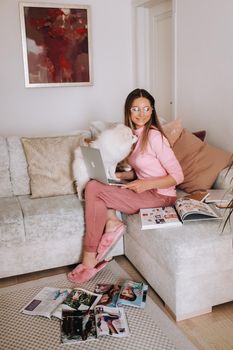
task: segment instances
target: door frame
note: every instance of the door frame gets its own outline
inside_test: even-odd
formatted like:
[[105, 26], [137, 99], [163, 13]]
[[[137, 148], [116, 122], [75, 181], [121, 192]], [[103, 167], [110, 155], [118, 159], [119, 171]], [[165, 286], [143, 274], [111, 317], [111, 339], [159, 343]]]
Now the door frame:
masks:
[[[132, 0], [132, 10], [133, 18], [132, 16], [133, 34], [133, 80], [134, 86], [140, 87], [142, 86], [146, 89], [150, 91], [152, 87], [152, 83], [150, 75], [150, 59], [151, 55], [150, 46], [149, 17], [150, 8], [163, 3], [167, 2], [167, 0]], [[171, 0], [172, 6], [172, 51], [173, 55], [172, 60], [173, 61], [172, 68], [173, 72], [172, 87], [172, 118], [176, 120], [177, 114], [177, 45], [176, 41], [177, 35], [177, 27], [176, 4], [177, 0]]]

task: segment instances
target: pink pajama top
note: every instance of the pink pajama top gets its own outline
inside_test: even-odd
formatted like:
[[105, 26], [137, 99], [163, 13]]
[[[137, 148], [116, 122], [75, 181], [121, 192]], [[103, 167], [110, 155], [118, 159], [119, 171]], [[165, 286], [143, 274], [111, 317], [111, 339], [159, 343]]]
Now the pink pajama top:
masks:
[[[138, 140], [136, 145], [133, 151], [127, 160], [134, 170], [136, 174], [138, 179], [155, 179], [162, 176], [171, 175], [176, 181], [177, 185], [181, 183], [184, 178], [182, 169], [177, 159], [166, 138], [156, 129], [150, 129], [148, 136], [148, 142], [144, 151], [142, 152], [140, 149], [141, 138], [143, 131], [143, 127], [138, 129], [134, 130], [134, 134], [138, 136]], [[168, 196], [176, 196], [176, 191], [175, 186], [164, 189], [157, 189], [157, 193]]]

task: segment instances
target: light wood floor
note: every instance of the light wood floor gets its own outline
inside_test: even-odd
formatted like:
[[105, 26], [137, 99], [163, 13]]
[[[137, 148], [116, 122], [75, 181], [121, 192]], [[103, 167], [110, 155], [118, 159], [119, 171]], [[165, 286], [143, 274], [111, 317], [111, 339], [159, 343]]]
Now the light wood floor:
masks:
[[[212, 313], [192, 318], [188, 320], [177, 322], [177, 326], [180, 328], [199, 350], [233, 350], [233, 302], [231, 302], [214, 307]], [[31, 280], [71, 271], [71, 266], [59, 268], [43, 271], [19, 276], [2, 279], [0, 279], [0, 288], [25, 282]], [[132, 272], [132, 267], [137, 275], [142, 281], [143, 279], [137, 271], [133, 267], [126, 257], [120, 256], [115, 259], [128, 273]], [[175, 322], [164, 306], [163, 302], [153, 290], [152, 288], [149, 288], [149, 295], [156, 303], [168, 316], [173, 322]]]

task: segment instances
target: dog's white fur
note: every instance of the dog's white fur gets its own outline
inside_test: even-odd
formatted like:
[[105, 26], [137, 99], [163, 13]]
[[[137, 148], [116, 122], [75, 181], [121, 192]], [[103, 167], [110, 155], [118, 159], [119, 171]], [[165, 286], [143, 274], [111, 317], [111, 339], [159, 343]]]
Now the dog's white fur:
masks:
[[[96, 140], [90, 142], [88, 147], [98, 148], [100, 150], [104, 165], [107, 177], [110, 178], [116, 179], [115, 173], [117, 164], [128, 156], [132, 148], [132, 144], [137, 141], [137, 137], [133, 134], [131, 129], [123, 124], [113, 124], [107, 126], [107, 130], [103, 125], [103, 131], [99, 130], [97, 132], [97, 136]], [[90, 180], [87, 171], [80, 147], [77, 147], [74, 153], [74, 160], [72, 165], [73, 169], [73, 175], [76, 182], [78, 196], [82, 201], [83, 197], [83, 191], [88, 181]], [[82, 143], [88, 145], [88, 144], [84, 142]]]

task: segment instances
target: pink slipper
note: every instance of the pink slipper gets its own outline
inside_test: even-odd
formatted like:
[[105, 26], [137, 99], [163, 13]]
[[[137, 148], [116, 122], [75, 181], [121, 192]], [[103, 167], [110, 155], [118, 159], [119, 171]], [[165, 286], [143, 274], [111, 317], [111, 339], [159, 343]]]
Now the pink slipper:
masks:
[[121, 222], [116, 226], [114, 230], [105, 232], [102, 236], [101, 240], [98, 247], [97, 252], [96, 260], [99, 261], [103, 260], [112, 248], [118, 241], [123, 235], [125, 232], [126, 226]]
[[93, 268], [88, 267], [82, 264], [76, 265], [78, 266], [67, 275], [69, 280], [70, 281], [74, 283], [83, 283], [88, 281], [92, 278], [100, 271], [110, 262], [108, 261], [104, 261], [100, 263], [99, 263]]

